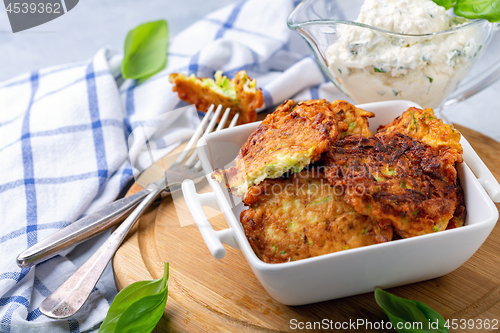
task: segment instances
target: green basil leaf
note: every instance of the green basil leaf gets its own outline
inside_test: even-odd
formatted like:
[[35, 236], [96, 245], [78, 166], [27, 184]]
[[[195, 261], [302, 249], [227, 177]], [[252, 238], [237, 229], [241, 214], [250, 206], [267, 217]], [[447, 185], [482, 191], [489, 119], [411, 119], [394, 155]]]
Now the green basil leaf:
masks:
[[163, 294], [155, 294], [143, 298], [134, 303], [133, 307], [129, 307], [122, 315], [117, 322], [115, 331], [121, 333], [131, 332], [129, 333], [144, 332], [151, 332], [154, 328], [162, 316], [164, 312], [167, 299], [167, 293]]
[[374, 293], [375, 299], [378, 304], [388, 316], [395, 330], [400, 333], [449, 333], [449, 329], [445, 327], [446, 322], [442, 316], [422, 302], [401, 298], [377, 288]]
[[168, 26], [166, 20], [157, 20], [159, 21], [148, 22], [140, 25], [130, 31], [127, 35], [124, 46], [124, 57], [122, 63], [122, 76], [127, 79], [145, 79], [155, 74], [160, 71], [165, 67], [167, 59], [168, 35]]
[[500, 0], [457, 0], [454, 9], [454, 13], [458, 16], [464, 17], [470, 19], [483, 19], [487, 20], [491, 22], [500, 22]]
[[433, 0], [435, 3], [448, 9], [453, 7], [455, 15], [469, 19], [483, 19], [487, 20], [491, 22], [500, 22], [500, 0]]
[[162, 316], [167, 301], [168, 291], [169, 264], [165, 263], [163, 277], [159, 279], [150, 281], [139, 281], [131, 284], [118, 293], [110, 307], [104, 321], [99, 330], [99, 333], [126, 332], [150, 332], [155, 326]]
[[436, 4], [440, 6], [445, 7], [445, 9], [448, 9], [452, 7], [452, 0], [433, 0]]

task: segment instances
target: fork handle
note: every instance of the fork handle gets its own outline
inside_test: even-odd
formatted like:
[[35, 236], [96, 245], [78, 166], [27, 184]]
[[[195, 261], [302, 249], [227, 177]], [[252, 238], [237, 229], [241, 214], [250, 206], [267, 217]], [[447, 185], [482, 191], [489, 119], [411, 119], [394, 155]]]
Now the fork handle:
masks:
[[151, 192], [152, 188], [148, 187], [132, 195], [116, 201], [78, 220], [24, 251], [17, 258], [17, 265], [22, 268], [26, 268], [32, 266], [48, 259], [58, 254], [70, 246], [76, 245], [123, 221], [138, 204], [142, 200]]
[[55, 291], [40, 304], [39, 308], [42, 314], [50, 318], [59, 319], [67, 318], [73, 315], [80, 309], [91, 293], [107, 265], [116, 252], [128, 232], [133, 226], [139, 217], [167, 186], [164, 178], [155, 184], [156, 186], [137, 207], [86, 262], [65, 282]]

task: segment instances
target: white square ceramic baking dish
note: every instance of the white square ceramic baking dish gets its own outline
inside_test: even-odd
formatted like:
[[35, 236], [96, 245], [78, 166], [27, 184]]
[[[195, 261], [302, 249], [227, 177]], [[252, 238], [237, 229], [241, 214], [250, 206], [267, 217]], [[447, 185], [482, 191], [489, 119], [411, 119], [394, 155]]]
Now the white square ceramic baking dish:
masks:
[[[343, 251], [282, 264], [269, 264], [258, 259], [249, 244], [239, 221], [240, 212], [245, 209], [240, 198], [231, 196], [224, 187], [210, 177], [213, 169], [226, 167], [236, 156], [240, 148], [259, 123], [252, 123], [210, 134], [198, 141], [198, 152], [213, 193], [197, 194], [193, 182], [188, 180], [183, 183], [182, 190], [189, 208], [210, 251], [216, 258], [221, 259], [226, 254], [222, 242], [241, 250], [253, 271], [261, 283], [271, 296], [280, 302], [289, 305], [301, 305], [349, 296], [372, 291], [377, 287], [388, 288], [434, 278], [450, 273], [470, 258], [488, 237], [499, 217], [498, 211], [493, 202], [500, 202], [500, 186], [467, 141], [462, 137], [461, 143], [464, 149], [464, 163], [458, 164], [458, 172], [465, 194], [465, 202], [467, 209], [467, 217], [464, 227], [412, 238]], [[379, 125], [388, 123], [411, 106], [419, 106], [414, 103], [406, 101], [390, 101], [358, 105], [363, 109], [374, 112], [377, 117], [370, 119], [370, 128], [374, 133]], [[216, 231], [212, 228], [203, 211], [202, 206], [208, 206], [222, 210], [229, 225], [228, 229]]]

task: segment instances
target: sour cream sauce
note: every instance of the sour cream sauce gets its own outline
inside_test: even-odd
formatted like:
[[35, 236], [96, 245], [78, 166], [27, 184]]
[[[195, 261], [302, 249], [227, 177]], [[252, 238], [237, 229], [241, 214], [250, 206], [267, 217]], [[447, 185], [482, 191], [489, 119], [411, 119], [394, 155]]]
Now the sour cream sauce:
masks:
[[455, 89], [474, 63], [471, 59], [475, 58], [481, 47], [476, 41], [478, 31], [473, 27], [436, 35], [424, 36], [407, 36], [430, 34], [455, 28], [467, 22], [463, 19], [450, 17], [443, 7], [437, 5], [431, 0], [366, 0], [356, 21], [368, 25], [406, 36], [381, 32], [372, 29], [350, 25], [340, 25], [337, 29], [338, 40], [328, 48], [327, 54], [330, 70], [344, 90], [358, 103], [362, 103], [398, 99], [412, 100], [424, 107], [436, 107]]

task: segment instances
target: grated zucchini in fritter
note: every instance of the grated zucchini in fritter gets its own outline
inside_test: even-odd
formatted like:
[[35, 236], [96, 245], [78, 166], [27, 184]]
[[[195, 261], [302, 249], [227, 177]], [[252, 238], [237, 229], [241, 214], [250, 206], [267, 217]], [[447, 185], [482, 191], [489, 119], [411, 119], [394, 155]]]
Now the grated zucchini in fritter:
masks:
[[377, 133], [383, 133], [387, 134], [397, 132], [409, 136], [414, 139], [418, 140], [438, 150], [440, 156], [451, 165], [457, 162], [463, 162], [462, 154], [463, 150], [460, 141], [461, 136], [459, 131], [455, 129], [452, 125], [445, 124], [441, 119], [437, 118], [431, 108], [427, 108], [424, 110], [413, 107], [411, 107], [400, 116], [396, 118], [393, 122], [387, 125], [379, 127]]
[[375, 136], [370, 132], [368, 121], [375, 114], [360, 109], [344, 101], [312, 100], [296, 104], [291, 100], [284, 103], [255, 130], [241, 149], [235, 167], [213, 173], [217, 179], [226, 181], [234, 194], [244, 195], [243, 203], [250, 207], [239, 215], [247, 238], [258, 258], [268, 263], [280, 263], [388, 241], [394, 238], [406, 238], [464, 226], [466, 214], [463, 189], [457, 176], [456, 163], [462, 162], [462, 151], [459, 132], [436, 117], [431, 109], [410, 108], [390, 124], [381, 127]]
[[366, 117], [374, 117], [373, 113], [362, 110], [346, 102], [337, 101], [332, 104], [324, 100], [309, 100], [295, 104], [293, 100], [288, 100], [267, 116], [242, 147], [235, 161], [236, 166], [225, 170], [218, 170], [213, 175], [221, 182], [226, 181], [233, 194], [241, 196], [252, 186], [258, 184], [266, 178], [277, 178], [288, 172], [299, 172], [307, 165], [318, 160], [323, 153], [341, 137], [358, 134], [363, 135], [371, 135]]
[[257, 256], [266, 263], [278, 263], [297, 260], [334, 252], [365, 246], [388, 241], [392, 239], [392, 225], [382, 230], [371, 218], [358, 213], [344, 201], [342, 189], [331, 186], [320, 169], [310, 168], [294, 174], [288, 178], [272, 179], [267, 179], [258, 185], [254, 186], [246, 193], [243, 202], [251, 208], [241, 212], [240, 219], [247, 238]]
[[454, 165], [450, 166], [438, 153], [438, 149], [399, 133], [387, 133], [383, 132], [369, 138], [350, 137], [336, 143], [323, 157], [322, 162], [326, 168], [326, 175], [331, 184], [345, 189], [345, 201], [359, 213], [370, 217], [382, 226], [392, 225], [397, 233], [404, 238], [445, 230], [456, 209], [462, 189], [457, 181], [457, 173]]

